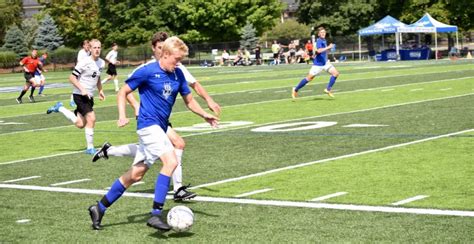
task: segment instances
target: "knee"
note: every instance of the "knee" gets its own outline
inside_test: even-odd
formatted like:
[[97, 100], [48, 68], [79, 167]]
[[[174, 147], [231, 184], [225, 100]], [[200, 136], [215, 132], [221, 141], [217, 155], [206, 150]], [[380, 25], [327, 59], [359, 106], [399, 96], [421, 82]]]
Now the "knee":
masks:
[[337, 71], [336, 70], [333, 74], [334, 77], [338, 77], [340, 73]]
[[185, 146], [185, 142], [184, 139], [183, 139], [179, 137], [180, 138], [176, 138], [175, 141], [174, 139], [172, 143], [175, 149], [179, 149], [184, 150]]
[[135, 173], [131, 175], [130, 179], [132, 183], [132, 184], [140, 181], [143, 179], [143, 174], [141, 174]]

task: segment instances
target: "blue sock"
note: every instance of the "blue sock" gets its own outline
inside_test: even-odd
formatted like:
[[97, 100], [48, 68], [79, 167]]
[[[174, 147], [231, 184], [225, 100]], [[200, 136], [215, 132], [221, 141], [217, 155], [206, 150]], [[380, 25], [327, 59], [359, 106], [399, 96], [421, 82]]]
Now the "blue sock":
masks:
[[309, 81], [305, 78], [303, 78], [295, 88], [295, 91], [297, 91], [305, 86]]
[[105, 212], [105, 210], [113, 204], [116, 200], [122, 196], [126, 189], [122, 184], [118, 178], [113, 184], [110, 189], [107, 193], [102, 199], [99, 203], [99, 207], [101, 212]]
[[39, 93], [37, 94], [42, 94], [42, 93], [44, 89], [44, 85], [42, 86], [40, 86]]
[[159, 174], [156, 181], [155, 188], [155, 193], [152, 214], [155, 215], [161, 214], [161, 211], [166, 199], [166, 196], [169, 188], [170, 182], [170, 177], [162, 174]]
[[333, 76], [331, 76], [329, 82], [327, 86], [327, 90], [329, 91], [331, 90], [333, 85], [335, 84], [337, 77]]

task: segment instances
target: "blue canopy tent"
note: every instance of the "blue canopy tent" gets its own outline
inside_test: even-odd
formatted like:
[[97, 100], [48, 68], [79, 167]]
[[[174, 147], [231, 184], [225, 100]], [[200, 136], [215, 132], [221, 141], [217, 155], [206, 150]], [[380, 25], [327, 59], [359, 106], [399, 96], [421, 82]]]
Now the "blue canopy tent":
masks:
[[[405, 26], [397, 28], [397, 32], [402, 33], [435, 33], [435, 50], [437, 50], [437, 33], [456, 32], [456, 47], [460, 48], [459, 47], [458, 38], [458, 27], [453, 25], [448, 25], [440, 22], [434, 19], [430, 14], [426, 13], [425, 15], [416, 22], [412, 24]], [[437, 60], [439, 55], [435, 55]]]
[[[400, 21], [394, 18], [389, 15], [388, 15], [371, 26], [362, 29], [358, 31], [359, 39], [359, 60], [361, 60], [361, 36], [373, 35], [377, 35], [390, 34], [397, 33], [397, 29], [403, 27], [407, 26], [407, 25]], [[398, 49], [398, 44], [397, 46], [397, 51]]]

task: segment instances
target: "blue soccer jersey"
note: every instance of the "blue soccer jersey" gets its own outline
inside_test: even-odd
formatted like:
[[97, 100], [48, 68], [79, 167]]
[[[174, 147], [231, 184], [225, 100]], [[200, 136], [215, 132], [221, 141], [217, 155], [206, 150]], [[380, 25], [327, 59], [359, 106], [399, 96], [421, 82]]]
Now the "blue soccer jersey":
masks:
[[[327, 60], [327, 51], [323, 51], [325, 52], [317, 53], [316, 57], [313, 62], [313, 65], [319, 66], [323, 66], [326, 64]], [[318, 38], [316, 44], [316, 50], [322, 48], [326, 48], [327, 46], [326, 40], [324, 39]]]
[[189, 88], [182, 72], [179, 68], [176, 68], [174, 72], [169, 72], [165, 71], [159, 66], [159, 62], [154, 60], [135, 69], [126, 81], [125, 81], [132, 90], [138, 89], [140, 97], [140, 105], [139, 114], [137, 122], [137, 130], [153, 125], [158, 125], [166, 132], [170, 115], [178, 93], [179, 93], [183, 96], [187, 95], [191, 92]]

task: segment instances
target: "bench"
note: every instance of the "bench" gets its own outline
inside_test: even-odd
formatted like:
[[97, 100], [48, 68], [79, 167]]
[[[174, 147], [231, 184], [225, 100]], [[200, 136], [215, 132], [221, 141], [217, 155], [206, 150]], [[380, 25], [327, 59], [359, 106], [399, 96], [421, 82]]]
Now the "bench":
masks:
[[[262, 53], [261, 56], [262, 60], [262, 64], [266, 64], [264, 63], [267, 62], [273, 61], [273, 53]], [[213, 60], [214, 65], [219, 65], [221, 60], [222, 55], [219, 55], [214, 57], [214, 62]], [[229, 66], [234, 62], [236, 55], [230, 55], [228, 61], [227, 59], [227, 64], [223, 64], [225, 65], [229, 65]], [[255, 58], [255, 54], [251, 54], [250, 57], [250, 62], [254, 64], [256, 60]]]

